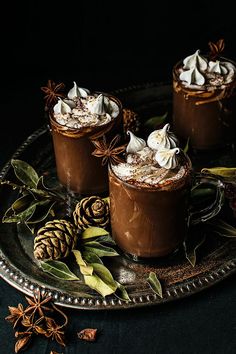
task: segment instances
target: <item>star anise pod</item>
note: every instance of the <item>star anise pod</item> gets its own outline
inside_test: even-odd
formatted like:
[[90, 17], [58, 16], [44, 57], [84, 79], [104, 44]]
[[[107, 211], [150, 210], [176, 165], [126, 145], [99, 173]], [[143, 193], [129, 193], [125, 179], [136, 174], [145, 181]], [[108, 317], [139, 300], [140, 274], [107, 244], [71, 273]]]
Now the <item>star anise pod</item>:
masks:
[[210, 59], [214, 61], [223, 51], [225, 46], [224, 39], [219, 39], [216, 43], [210, 42], [208, 44], [210, 48]]
[[52, 80], [48, 80], [47, 86], [43, 87], [41, 87], [41, 90], [46, 94], [44, 98], [46, 102], [45, 103], [45, 110], [47, 110], [51, 108], [53, 104], [55, 104], [58, 100], [59, 97], [64, 98], [65, 96], [66, 95], [61, 92], [59, 92], [65, 88], [65, 87], [64, 83], [61, 83], [57, 84], [53, 81]]
[[117, 164], [123, 162], [124, 162], [119, 155], [125, 151], [127, 145], [125, 144], [118, 147], [115, 147], [119, 141], [121, 136], [117, 135], [116, 135], [109, 144], [106, 141], [106, 139], [105, 134], [101, 140], [93, 140], [92, 142], [94, 145], [96, 149], [92, 152], [92, 155], [98, 157], [102, 158], [102, 166], [103, 166], [109, 162], [109, 163], [113, 164]]
[[39, 334], [46, 335], [46, 331], [40, 326], [38, 325], [44, 320], [44, 316], [41, 317], [36, 320], [35, 322], [33, 321], [31, 316], [25, 316], [21, 323], [23, 326], [27, 328], [27, 331], [25, 332], [29, 332]]
[[24, 318], [25, 312], [25, 311], [22, 304], [20, 302], [17, 307], [14, 307], [8, 306], [9, 312], [10, 310], [10, 315], [9, 315], [4, 319], [6, 320], [12, 323], [13, 323], [13, 328], [15, 328], [17, 324], [20, 320]]
[[31, 313], [32, 316], [36, 311], [37, 311], [40, 317], [44, 316], [44, 312], [42, 311], [53, 311], [52, 309], [46, 306], [43, 306], [47, 303], [51, 301], [51, 297], [48, 297], [45, 295], [41, 297], [41, 293], [40, 292], [36, 292], [38, 293], [35, 293], [32, 299], [27, 297], [25, 297], [29, 305], [26, 309], [25, 312], [26, 314]]
[[16, 344], [15, 345], [15, 353], [17, 353], [21, 350], [25, 348], [25, 347], [28, 343], [31, 338], [32, 334], [33, 333], [27, 332], [23, 333], [21, 334], [23, 334], [21, 338], [17, 340]]
[[65, 334], [63, 330], [62, 331], [62, 326], [60, 326], [56, 323], [54, 319], [47, 317], [46, 320], [47, 331], [44, 335], [48, 338], [52, 338], [52, 340], [56, 340], [60, 345], [65, 346]]
[[79, 339], [91, 342], [94, 342], [96, 340], [97, 330], [98, 329], [89, 328], [85, 328], [87, 329], [84, 329], [77, 333]]

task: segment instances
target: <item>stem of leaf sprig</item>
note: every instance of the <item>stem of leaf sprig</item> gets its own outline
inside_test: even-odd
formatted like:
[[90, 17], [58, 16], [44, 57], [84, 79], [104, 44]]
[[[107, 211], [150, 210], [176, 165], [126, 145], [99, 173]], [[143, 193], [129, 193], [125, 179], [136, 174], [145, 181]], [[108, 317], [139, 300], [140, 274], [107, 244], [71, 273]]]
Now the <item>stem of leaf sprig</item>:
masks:
[[37, 189], [29, 187], [26, 185], [20, 185], [10, 181], [6, 180], [2, 181], [0, 181], [0, 185], [7, 185], [13, 188], [13, 190], [19, 190], [20, 194], [21, 193], [25, 191], [32, 193], [41, 197], [44, 197], [48, 199], [53, 200], [60, 202], [66, 202], [66, 197], [64, 197], [60, 194], [56, 192], [41, 190], [43, 189]]

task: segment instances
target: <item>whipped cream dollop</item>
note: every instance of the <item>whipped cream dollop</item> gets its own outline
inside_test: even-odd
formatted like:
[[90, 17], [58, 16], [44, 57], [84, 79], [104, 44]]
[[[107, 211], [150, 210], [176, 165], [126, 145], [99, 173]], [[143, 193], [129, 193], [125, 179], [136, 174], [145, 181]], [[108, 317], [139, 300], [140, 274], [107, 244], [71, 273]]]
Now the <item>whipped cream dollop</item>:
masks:
[[236, 68], [232, 62], [223, 60], [223, 58], [213, 61], [201, 55], [199, 49], [195, 53], [189, 56], [184, 59], [182, 65], [178, 69], [179, 79], [184, 86], [195, 89], [203, 89], [209, 90], [217, 88], [215, 87], [220, 87], [224, 88], [224, 84], [225, 85], [233, 81], [236, 77]]
[[[168, 144], [169, 148], [154, 142], [159, 142], [159, 134], [152, 134], [158, 131], [153, 131], [148, 137], [146, 145], [145, 140], [137, 137], [132, 133], [129, 133], [130, 137], [130, 141], [127, 147], [126, 161], [112, 166], [112, 170], [118, 177], [126, 182], [144, 187], [155, 187], [164, 185], [166, 183], [171, 183], [179, 180], [187, 173], [187, 159], [184, 153], [176, 145], [178, 140], [171, 132], [173, 147], [170, 140]], [[167, 124], [159, 131], [169, 131], [169, 124]], [[151, 141], [150, 145], [147, 143]]]
[[76, 82], [74, 82], [74, 86], [68, 91], [67, 98], [61, 99], [60, 97], [53, 109], [54, 115], [55, 120], [60, 124], [68, 128], [73, 128], [78, 129], [84, 127], [96, 126], [100, 126], [108, 123], [119, 115], [120, 109], [117, 103], [113, 100], [107, 96], [103, 94], [91, 94], [89, 90], [77, 86]]

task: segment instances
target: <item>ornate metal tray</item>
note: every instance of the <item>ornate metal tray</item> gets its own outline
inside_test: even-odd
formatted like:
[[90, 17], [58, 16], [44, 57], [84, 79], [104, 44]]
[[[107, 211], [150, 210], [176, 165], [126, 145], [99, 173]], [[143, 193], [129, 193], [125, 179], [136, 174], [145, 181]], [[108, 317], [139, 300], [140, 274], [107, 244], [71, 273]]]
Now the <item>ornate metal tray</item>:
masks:
[[[229, 239], [217, 237], [210, 229], [203, 226], [195, 227], [189, 231], [197, 234], [206, 233], [207, 239], [204, 246], [199, 253], [197, 263], [194, 268], [186, 259], [181, 250], [167, 258], [159, 260], [153, 264], [136, 263], [123, 256], [113, 257], [109, 262], [109, 268], [112, 272], [115, 279], [125, 286], [132, 302], [124, 302], [114, 296], [103, 298], [91, 290], [89, 298], [81, 292], [81, 286], [76, 282], [61, 281], [42, 271], [33, 257], [33, 240], [32, 235], [19, 225], [0, 223], [0, 274], [4, 280], [17, 289], [30, 296], [34, 291], [47, 292], [52, 296], [57, 304], [68, 307], [88, 310], [117, 309], [124, 309], [165, 303], [188, 296], [203, 290], [215, 284], [236, 271], [236, 242]], [[114, 94], [120, 97], [125, 107], [133, 109], [144, 119], [156, 115], [161, 115], [166, 112], [171, 116], [172, 101], [170, 84], [154, 83], [115, 91]], [[32, 134], [18, 149], [12, 157], [24, 160], [31, 164], [41, 173], [50, 170], [52, 178], [56, 178], [54, 158], [50, 133], [47, 126], [44, 126]], [[200, 155], [193, 154], [192, 161], [196, 168], [202, 165], [226, 163], [230, 164], [233, 159], [227, 151], [222, 151], [211, 155], [211, 159], [204, 154]], [[0, 218], [15, 198], [15, 192], [3, 186], [0, 190]], [[146, 281], [150, 271], [155, 271], [163, 286], [163, 298], [161, 298], [152, 291]], [[9, 161], [0, 173], [0, 179], [13, 180], [13, 171]]]

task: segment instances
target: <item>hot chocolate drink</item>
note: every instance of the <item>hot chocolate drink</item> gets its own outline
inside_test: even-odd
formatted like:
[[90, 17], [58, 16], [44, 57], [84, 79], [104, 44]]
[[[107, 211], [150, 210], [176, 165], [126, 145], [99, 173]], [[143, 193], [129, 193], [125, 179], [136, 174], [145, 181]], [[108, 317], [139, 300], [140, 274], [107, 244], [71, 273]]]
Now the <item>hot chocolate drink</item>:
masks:
[[219, 40], [216, 44], [210, 43], [211, 50], [211, 54], [207, 56], [202, 55], [199, 50], [176, 64], [173, 70], [173, 127], [177, 136], [183, 141], [189, 138], [191, 146], [196, 149], [212, 149], [221, 147], [235, 142], [236, 138], [236, 63], [231, 60], [218, 56], [224, 47], [223, 41]]
[[191, 163], [188, 157], [177, 147], [178, 143], [177, 139], [169, 130], [169, 124], [166, 124], [163, 129], [152, 132], [146, 141], [137, 137], [129, 131], [130, 141], [127, 147], [127, 153], [125, 162], [109, 166], [109, 186], [110, 192], [112, 236], [121, 250], [135, 258], [141, 257], [148, 258], [164, 256], [175, 250], [184, 239], [186, 235], [188, 223], [188, 216], [189, 196], [192, 174]]
[[107, 166], [102, 166], [99, 159], [92, 155], [94, 148], [92, 141], [101, 137], [105, 134], [108, 140], [112, 139], [117, 133], [121, 132], [122, 107], [120, 101], [113, 96], [101, 93], [91, 93], [86, 89], [80, 88], [74, 81], [74, 86], [68, 93], [68, 97], [63, 99], [59, 98], [57, 103], [50, 113], [50, 118], [56, 163], [57, 173], [59, 181], [71, 192], [83, 194], [99, 194], [108, 190], [108, 185]]

